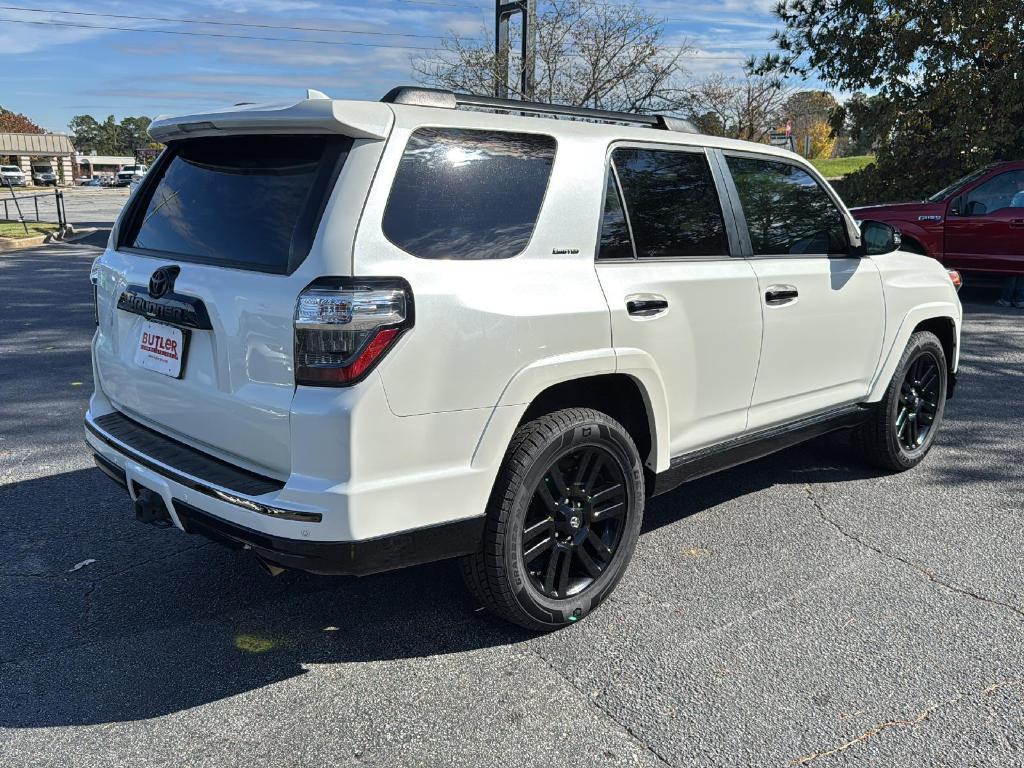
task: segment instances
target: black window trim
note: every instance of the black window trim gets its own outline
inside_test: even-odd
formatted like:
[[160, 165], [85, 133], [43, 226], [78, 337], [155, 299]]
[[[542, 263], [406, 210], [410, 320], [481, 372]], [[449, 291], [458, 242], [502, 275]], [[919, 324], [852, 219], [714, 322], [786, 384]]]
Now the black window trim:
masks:
[[179, 261], [274, 275], [289, 276], [299, 268], [312, 249], [324, 214], [337, 185], [338, 179], [355, 140], [335, 134], [271, 134], [257, 132], [253, 133], [227, 133], [224, 138], [248, 136], [284, 135], [291, 136], [320, 135], [341, 139], [328, 146], [327, 150], [336, 156], [317, 171], [310, 189], [310, 197], [299, 215], [308, 230], [308, 241], [297, 259], [294, 239], [290, 244], [288, 262], [284, 269], [224, 258], [208, 257], [144, 248], [128, 245], [136, 236], [152, 195], [173, 159], [177, 157], [180, 146], [187, 138], [170, 141], [144, 177], [117, 226], [116, 251], [170, 261]]
[[[506, 261], [519, 258], [528, 253], [535, 239], [546, 209], [546, 203], [552, 187], [552, 180], [555, 176], [559, 153], [560, 143], [557, 136], [539, 130], [492, 128], [478, 126], [435, 123], [422, 123], [408, 130], [408, 134], [399, 151], [398, 162], [388, 180], [388, 192], [380, 216], [379, 232], [388, 244], [405, 254], [424, 261], [452, 261], [461, 262]], [[413, 254], [392, 241], [384, 231], [383, 222], [393, 193], [395, 177], [409, 143], [415, 132], [422, 129], [429, 129], [531, 135], [550, 139], [554, 145], [554, 151], [551, 158], [551, 169], [546, 182], [532, 230], [522, 249], [514, 255], [499, 258], [451, 259], [434, 259]]]
[[[721, 156], [721, 164], [727, 178], [736, 218], [744, 244], [743, 251], [744, 258], [760, 260], [769, 259], [837, 259], [860, 258], [856, 248], [851, 230], [851, 219], [844, 204], [816, 170], [790, 158], [752, 151], [723, 149], [717, 151]], [[732, 173], [727, 164], [727, 157], [734, 157], [786, 164], [794, 167], [808, 174], [835, 205], [841, 217], [847, 244], [847, 253], [785, 254], [755, 254], [750, 240], [746, 217]]]
[[[604, 181], [599, 214], [594, 259], [596, 264], [612, 264], [721, 261], [729, 261], [743, 256], [741, 230], [737, 228], [733, 201], [727, 194], [726, 181], [729, 177], [723, 175], [713, 154], [714, 149], [703, 145], [629, 140], [614, 140], [606, 148]], [[630, 217], [617, 171], [612, 160], [613, 152], [618, 149], [646, 149], [664, 151], [678, 151], [703, 154], [708, 163], [718, 199], [726, 232], [729, 253], [720, 255], [651, 257], [639, 258], [636, 248]], [[603, 218], [607, 201], [607, 182], [609, 171], [613, 174], [614, 184], [624, 213], [633, 253], [633, 258], [600, 258], [600, 249], [603, 233]]]

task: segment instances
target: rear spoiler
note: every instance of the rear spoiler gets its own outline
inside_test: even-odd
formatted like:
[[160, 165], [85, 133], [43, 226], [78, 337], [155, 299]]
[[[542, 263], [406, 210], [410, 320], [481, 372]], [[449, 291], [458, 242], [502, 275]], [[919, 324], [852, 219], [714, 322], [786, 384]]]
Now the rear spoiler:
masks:
[[390, 131], [394, 118], [393, 111], [388, 105], [377, 102], [346, 100], [334, 100], [316, 96], [291, 104], [242, 104], [208, 113], [172, 117], [160, 116], [149, 127], [150, 136], [156, 141], [165, 142], [188, 137], [252, 133], [275, 134], [335, 133], [359, 139], [385, 139]]

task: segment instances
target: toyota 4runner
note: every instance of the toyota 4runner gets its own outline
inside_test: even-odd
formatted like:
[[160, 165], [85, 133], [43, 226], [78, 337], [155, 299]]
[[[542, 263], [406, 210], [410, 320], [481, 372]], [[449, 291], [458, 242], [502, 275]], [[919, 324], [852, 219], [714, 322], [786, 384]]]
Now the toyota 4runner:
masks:
[[400, 87], [377, 102], [331, 100], [316, 93], [292, 105], [252, 105], [154, 122], [150, 133], [168, 147], [131, 197], [93, 269], [97, 324], [92, 351], [96, 382], [84, 427], [98, 466], [129, 491], [138, 518], [250, 549], [271, 572], [292, 568], [327, 574], [364, 574], [457, 556], [474, 597], [498, 615], [532, 629], [552, 629], [577, 620], [596, 607], [618, 583], [637, 543], [646, 500], [681, 483], [838, 429], [851, 429], [864, 456], [887, 471], [907, 470], [922, 460], [933, 444], [957, 370], [961, 310], [952, 275], [935, 260], [898, 250], [898, 234], [886, 224], [866, 222], [860, 230], [828, 184], [801, 158], [773, 147], [701, 135], [676, 119], [511, 101]]

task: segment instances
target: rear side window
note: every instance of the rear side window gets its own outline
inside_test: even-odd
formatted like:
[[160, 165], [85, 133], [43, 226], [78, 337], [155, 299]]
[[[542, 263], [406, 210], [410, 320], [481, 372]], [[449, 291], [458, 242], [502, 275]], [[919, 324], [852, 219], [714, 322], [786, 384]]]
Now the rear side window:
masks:
[[383, 217], [383, 233], [396, 246], [417, 257], [431, 259], [500, 259], [514, 257], [525, 249], [535, 228], [553, 165], [557, 142], [551, 136], [493, 131], [440, 128], [420, 128], [411, 135], [398, 168]]
[[754, 255], [783, 255], [848, 254], [849, 248], [844, 218], [833, 200], [811, 175], [797, 166], [784, 162], [742, 157], [727, 156], [727, 162], [739, 195], [749, 232]]
[[170, 254], [176, 258], [275, 273], [291, 273], [308, 254], [327, 199], [352, 141], [340, 136], [278, 136], [262, 135], [201, 138], [172, 142], [155, 179], [149, 174], [141, 196], [133, 205], [121, 243], [134, 248]]
[[[729, 255], [729, 248], [723, 216], [714, 181], [707, 159], [703, 152], [620, 148], [613, 151], [612, 160], [619, 182], [637, 258], [676, 258]], [[621, 244], [623, 226], [615, 209], [621, 202], [610, 190], [607, 195], [599, 258], [633, 257]]]

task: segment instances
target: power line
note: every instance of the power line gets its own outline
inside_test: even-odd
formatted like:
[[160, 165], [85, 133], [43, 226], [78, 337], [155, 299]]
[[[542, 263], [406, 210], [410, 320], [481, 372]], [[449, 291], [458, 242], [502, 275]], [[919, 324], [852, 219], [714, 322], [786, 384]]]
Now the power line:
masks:
[[231, 22], [220, 20], [201, 20], [166, 17], [146, 16], [93, 12], [59, 10], [14, 6], [0, 5], [0, 10], [7, 10], [23, 12], [56, 14], [131, 20], [152, 21], [183, 24], [271, 29], [363, 35], [445, 39], [445, 36], [437, 35], [359, 30], [331, 27], [299, 26], [242, 22]]
[[[399, 45], [397, 44], [282, 37], [263, 35], [244, 35], [228, 33], [207, 32], [130, 27], [109, 25], [97, 25], [49, 20], [3, 19], [7, 23], [26, 24], [40, 26], [128, 32], [139, 34], [158, 34], [195, 37], [248, 40], [267, 42], [284, 42], [288, 43], [404, 50], [436, 52], [448, 52], [442, 48], [427, 46]], [[716, 60], [746, 60], [746, 56], [733, 55], [691, 54], [693, 58]], [[567, 52], [569, 56], [580, 57], [580, 52]]]
[[291, 38], [268, 36], [242, 35], [223, 33], [126, 27], [107, 25], [92, 25], [70, 22], [5, 19], [5, 23], [11, 23], [102, 30], [132, 32], [142, 34], [163, 34], [196, 37], [205, 37], [280, 42], [342, 46], [430, 51], [441, 50], [434, 47], [401, 45], [350, 41], [341, 41], [301, 38]]
[[395, 2], [416, 5], [451, 7], [464, 7], [480, 11], [489, 10], [480, 6], [468, 3], [460, 2], [448, 2], [429, 0], [395, 0]]

